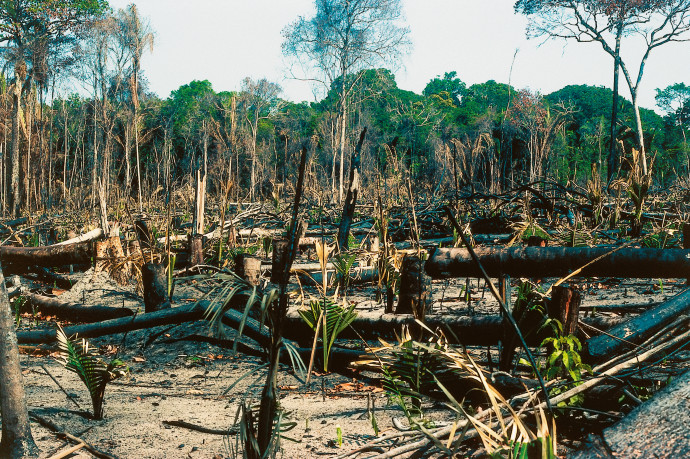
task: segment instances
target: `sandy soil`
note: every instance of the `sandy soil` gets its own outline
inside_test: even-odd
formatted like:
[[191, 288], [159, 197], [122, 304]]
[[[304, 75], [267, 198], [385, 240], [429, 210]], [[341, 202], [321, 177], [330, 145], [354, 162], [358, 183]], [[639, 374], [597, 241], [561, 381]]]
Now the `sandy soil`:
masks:
[[[84, 439], [100, 449], [120, 458], [217, 458], [234, 457], [235, 437], [203, 433], [180, 427], [166, 425], [163, 421], [184, 421], [211, 429], [228, 430], [233, 425], [241, 402], [257, 404], [265, 375], [259, 359], [239, 354], [207, 343], [173, 340], [191, 335], [208, 335], [208, 326], [202, 322], [170, 327], [162, 327], [95, 339], [91, 342], [100, 347], [106, 360], [116, 356], [124, 360], [131, 369], [131, 377], [113, 382], [106, 391], [106, 417], [99, 421], [90, 420], [91, 404], [87, 391], [76, 375], [65, 370], [49, 353], [55, 348], [28, 349], [22, 357], [29, 409], [40, 416], [49, 419], [65, 431]], [[367, 412], [369, 403], [374, 403], [376, 419], [383, 435], [393, 430], [392, 417], [402, 417], [401, 410], [387, 404], [386, 396], [380, 388], [352, 384], [351, 380], [336, 374], [316, 375], [307, 386], [286, 365], [280, 375], [281, 405], [295, 425], [282, 444], [285, 457], [302, 458], [336, 454], [342, 451], [336, 443], [336, 430], [339, 425], [343, 433], [343, 449], [351, 449], [375, 437]], [[684, 281], [629, 280], [622, 283], [595, 281], [577, 283], [585, 294], [584, 306], [639, 305], [643, 307], [675, 294], [684, 285]], [[143, 308], [133, 286], [122, 288], [103, 274], [87, 273], [82, 281], [61, 296], [64, 300], [98, 304], [124, 305], [133, 309]], [[464, 281], [434, 282], [437, 307], [448, 312], [469, 314], [467, 304], [458, 300]], [[69, 446], [37, 423], [32, 423], [34, 437], [42, 452], [42, 457], [48, 457]], [[473, 313], [496, 313], [498, 308], [475, 279], [472, 285]], [[201, 290], [179, 286], [176, 291], [176, 304], [199, 297]], [[371, 291], [358, 290], [353, 298], [368, 309], [371, 305]], [[449, 414], [431, 405], [429, 412], [441, 422], [449, 419]], [[93, 457], [87, 452], [77, 452], [73, 457]], [[239, 378], [250, 372], [254, 373], [238, 382]], [[32, 321], [24, 318], [24, 325]]]

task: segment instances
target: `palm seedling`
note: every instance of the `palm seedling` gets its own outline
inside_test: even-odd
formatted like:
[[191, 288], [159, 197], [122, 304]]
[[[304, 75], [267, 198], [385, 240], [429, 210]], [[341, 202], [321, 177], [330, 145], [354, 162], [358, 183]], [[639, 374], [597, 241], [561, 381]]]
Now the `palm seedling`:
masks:
[[309, 310], [300, 310], [299, 313], [303, 320], [318, 334], [320, 328], [322, 332], [322, 339], [324, 371], [328, 372], [328, 366], [329, 356], [333, 345], [338, 335], [350, 325], [358, 315], [354, 310], [356, 304], [353, 303], [349, 308], [344, 302], [342, 307], [329, 298], [325, 298], [322, 300], [311, 300]]
[[69, 370], [77, 374], [87, 387], [92, 400], [94, 419], [99, 420], [103, 418], [103, 405], [105, 390], [108, 383], [125, 375], [129, 372], [129, 368], [120, 360], [116, 359], [107, 364], [96, 355], [95, 351], [86, 339], [68, 338], [60, 326], [57, 332], [57, 338], [60, 351], [59, 361]]

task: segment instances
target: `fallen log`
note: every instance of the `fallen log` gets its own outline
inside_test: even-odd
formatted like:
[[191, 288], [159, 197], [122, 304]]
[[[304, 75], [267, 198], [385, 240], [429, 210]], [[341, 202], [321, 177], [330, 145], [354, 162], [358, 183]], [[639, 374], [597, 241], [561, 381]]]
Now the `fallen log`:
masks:
[[94, 255], [94, 245], [92, 241], [88, 241], [66, 245], [55, 245], [40, 247], [20, 247], [4, 246], [0, 247], [0, 260], [1, 262], [17, 266], [28, 266], [35, 265], [47, 267], [61, 266], [64, 265], [90, 263]]
[[104, 236], [104, 232], [101, 228], [97, 228], [81, 235], [69, 239], [65, 241], [60, 242], [54, 245], [68, 245], [76, 243], [85, 242], [94, 240], [99, 239]]
[[604, 361], [634, 347], [635, 345], [644, 341], [655, 333], [675, 320], [681, 315], [690, 313], [690, 289], [686, 289], [669, 300], [608, 330], [607, 335], [601, 335], [591, 338], [584, 343], [583, 359], [589, 362], [599, 362]]
[[[449, 316], [445, 314], [428, 314], [425, 319], [425, 324], [432, 330], [440, 329], [453, 342], [457, 341], [466, 345], [494, 345], [502, 336], [503, 324], [501, 315]], [[357, 311], [358, 315], [351, 325], [339, 334], [337, 338], [348, 339], [357, 339], [361, 336], [366, 339], [386, 338], [391, 339], [399, 335], [403, 325], [412, 326], [416, 325], [415, 318], [411, 315], [383, 314], [379, 312]], [[287, 336], [304, 345], [313, 338], [313, 331], [304, 322], [296, 311], [290, 311], [286, 319]], [[605, 330], [619, 324], [624, 320], [619, 317], [598, 316], [594, 317], [582, 318], [584, 323], [600, 330]], [[536, 339], [531, 345], [539, 345]]]
[[[113, 319], [91, 324], [69, 326], [64, 328], [65, 333], [69, 336], [76, 334], [80, 337], [89, 338], [127, 332], [133, 330], [153, 327], [162, 325], [177, 324], [201, 319], [205, 310], [204, 306], [195, 303], [191, 306], [183, 306], [176, 308], [166, 309], [161, 311], [117, 319]], [[17, 333], [19, 343], [53, 343], [56, 339], [56, 329], [51, 329], [43, 330], [21, 331]]]
[[133, 316], [134, 312], [127, 308], [117, 308], [97, 305], [93, 306], [86, 306], [62, 301], [58, 298], [44, 296], [34, 293], [26, 293], [25, 295], [28, 301], [21, 310], [24, 312], [31, 312], [32, 306], [39, 311], [45, 316], [49, 315], [54, 316], [74, 322], [84, 322], [91, 323], [106, 320]]
[[[481, 248], [475, 249], [482, 265], [490, 277], [509, 275], [515, 277], [559, 277], [567, 275], [591, 262], [593, 263], [585, 268], [577, 275], [587, 277], [599, 276], [606, 277], [658, 278], [683, 278], [690, 277], [690, 250], [678, 249], [625, 248], [612, 252], [611, 248], [529, 247], [511, 247], [509, 248]], [[472, 259], [467, 249], [433, 249], [425, 266], [426, 271], [434, 278], [481, 277], [481, 272]]]

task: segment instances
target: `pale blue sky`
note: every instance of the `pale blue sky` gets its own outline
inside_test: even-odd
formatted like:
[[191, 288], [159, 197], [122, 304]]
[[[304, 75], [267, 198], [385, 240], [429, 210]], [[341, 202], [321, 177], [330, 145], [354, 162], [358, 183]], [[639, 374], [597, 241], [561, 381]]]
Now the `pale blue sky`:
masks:
[[[539, 40], [525, 40], [526, 19], [513, 13], [514, 0], [403, 0], [407, 22], [411, 29], [412, 51], [404, 60], [404, 66], [395, 73], [399, 87], [420, 93], [431, 78], [453, 69], [467, 85], [493, 80], [508, 83], [515, 49], [519, 50], [514, 64], [511, 83], [518, 88], [527, 88], [547, 94], [569, 84], [585, 84], [611, 86], [613, 61], [598, 44], [552, 41], [540, 45]], [[140, 0], [136, 3], [142, 16], [148, 17], [156, 35], [154, 52], [144, 56], [143, 67], [152, 90], [165, 99], [172, 90], [195, 79], [211, 81], [216, 91], [239, 89], [244, 77], [267, 78], [283, 86], [283, 97], [295, 101], [315, 99], [308, 83], [287, 79], [285, 62], [281, 54], [281, 29], [300, 15], [311, 15], [314, 0]], [[655, 50], [648, 62], [641, 88], [640, 105], [653, 109], [655, 89], [677, 82], [690, 82], [690, 43], [672, 43]], [[132, 0], [109, 0], [114, 9], [126, 7]], [[627, 53], [623, 56], [632, 62], [638, 60], [637, 56]], [[621, 93], [628, 97], [627, 87], [622, 86]], [[636, 76], [636, 64], [631, 70]]]

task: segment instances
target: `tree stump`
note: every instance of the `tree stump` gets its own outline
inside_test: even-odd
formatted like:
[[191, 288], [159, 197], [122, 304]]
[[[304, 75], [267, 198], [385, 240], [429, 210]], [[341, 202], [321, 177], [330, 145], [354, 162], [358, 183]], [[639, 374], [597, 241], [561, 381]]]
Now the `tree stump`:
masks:
[[148, 313], [170, 308], [171, 306], [168, 295], [167, 282], [167, 273], [164, 265], [159, 263], [145, 263], [142, 267], [142, 280], [144, 291], [145, 312]]
[[95, 272], [105, 271], [120, 285], [126, 285], [129, 281], [131, 275], [131, 271], [127, 263], [123, 263], [126, 257], [121, 241], [119, 236], [112, 236], [105, 239], [97, 241], [95, 249], [96, 255], [96, 259]]
[[258, 285], [261, 277], [261, 259], [242, 253], [235, 256], [235, 273], [242, 278], [254, 286]]
[[204, 264], [203, 236], [202, 234], [196, 234], [189, 236], [189, 266], [195, 266]]
[[273, 244], [272, 261], [271, 282], [277, 284], [282, 284], [284, 277], [284, 268], [285, 268], [288, 255], [288, 248], [289, 242], [285, 239], [274, 239]]
[[139, 219], [134, 221], [134, 227], [137, 237], [141, 244], [141, 248], [150, 248], [152, 244], [151, 234], [147, 225], [146, 221], [142, 219]]
[[555, 286], [552, 290], [552, 295], [551, 299], [547, 304], [547, 309], [549, 317], [559, 321], [563, 326], [563, 335], [565, 336], [576, 333], [578, 329], [578, 324], [579, 310], [581, 302], [581, 297], [580, 292], [572, 288], [565, 286]]
[[432, 279], [424, 270], [424, 264], [420, 257], [413, 255], [406, 255], [403, 259], [400, 278], [400, 289], [398, 305], [395, 312], [397, 314], [413, 314], [415, 318], [423, 321], [426, 313], [429, 310], [432, 303]]

